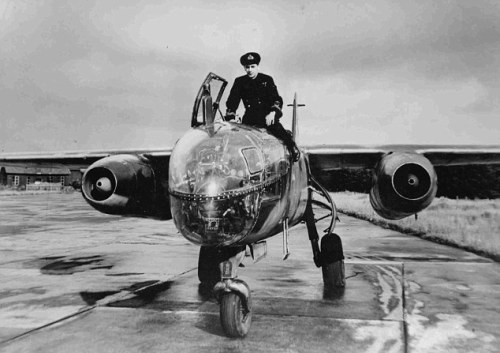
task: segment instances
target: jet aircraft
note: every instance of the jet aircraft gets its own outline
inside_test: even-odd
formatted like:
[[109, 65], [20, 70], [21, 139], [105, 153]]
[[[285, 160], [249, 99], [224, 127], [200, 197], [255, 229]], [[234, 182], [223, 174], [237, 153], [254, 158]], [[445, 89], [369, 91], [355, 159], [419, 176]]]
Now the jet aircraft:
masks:
[[[345, 286], [342, 244], [339, 236], [333, 233], [337, 216], [335, 204], [326, 190], [315, 180], [313, 172], [347, 168], [371, 168], [373, 172], [373, 186], [370, 193], [371, 206], [380, 216], [390, 219], [399, 219], [416, 214], [430, 205], [437, 191], [437, 178], [434, 165], [484, 164], [500, 162], [500, 146], [466, 147], [441, 146], [435, 147], [392, 146], [372, 147], [350, 146], [304, 146], [299, 161], [292, 162], [288, 151], [281, 141], [262, 129], [225, 121], [218, 107], [228, 81], [211, 72], [202, 83], [194, 103], [190, 129], [176, 143], [172, 150], [143, 151], [123, 154], [114, 153], [97, 161], [87, 168], [82, 181], [82, 194], [86, 201], [97, 210], [109, 214], [165, 220], [172, 219], [180, 233], [191, 242], [199, 245], [198, 274], [201, 285], [212, 290], [220, 305], [221, 326], [229, 337], [244, 337], [249, 331], [252, 319], [251, 290], [245, 282], [237, 277], [237, 270], [246, 254], [257, 261], [266, 255], [266, 238], [281, 234], [283, 238], [283, 259], [288, 258], [288, 232], [290, 227], [306, 220], [315, 265], [322, 268], [325, 290], [334, 291]], [[330, 219], [329, 226], [320, 240], [315, 230], [313, 209], [323, 208]], [[294, 99], [292, 129], [294, 136], [297, 130], [297, 100]]]

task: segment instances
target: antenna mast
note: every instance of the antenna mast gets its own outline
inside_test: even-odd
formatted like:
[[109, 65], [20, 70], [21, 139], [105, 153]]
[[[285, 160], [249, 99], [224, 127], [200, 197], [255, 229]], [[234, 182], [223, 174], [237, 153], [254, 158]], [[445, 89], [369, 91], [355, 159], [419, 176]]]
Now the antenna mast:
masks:
[[297, 141], [297, 132], [298, 134], [297, 127], [297, 107], [303, 107], [306, 105], [304, 104], [298, 104], [297, 101], [297, 94], [295, 91], [294, 97], [293, 104], [289, 104], [286, 106], [291, 106], [293, 107], [292, 126], [292, 135], [294, 140]]

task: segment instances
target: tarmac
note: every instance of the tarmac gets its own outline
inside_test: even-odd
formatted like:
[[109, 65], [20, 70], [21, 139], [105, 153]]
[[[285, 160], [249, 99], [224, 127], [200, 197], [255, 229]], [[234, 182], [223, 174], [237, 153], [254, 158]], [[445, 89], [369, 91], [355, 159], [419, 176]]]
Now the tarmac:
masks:
[[500, 352], [500, 265], [490, 260], [465, 251], [378, 227], [367, 222], [341, 215], [336, 230], [343, 240], [346, 272], [346, 289], [337, 293], [324, 293], [321, 272], [314, 264], [305, 225], [292, 227], [290, 237], [291, 256], [283, 262], [281, 235], [268, 239], [268, 257], [257, 263], [246, 257], [238, 276], [248, 283], [252, 291], [254, 314], [250, 333], [243, 339], [226, 338], [219, 323], [219, 308], [214, 299], [199, 289], [197, 275], [198, 247], [190, 243], [179, 234], [171, 221], [159, 221], [103, 215], [89, 207], [78, 193], [10, 196], [0, 196], [0, 352], [325, 352]]

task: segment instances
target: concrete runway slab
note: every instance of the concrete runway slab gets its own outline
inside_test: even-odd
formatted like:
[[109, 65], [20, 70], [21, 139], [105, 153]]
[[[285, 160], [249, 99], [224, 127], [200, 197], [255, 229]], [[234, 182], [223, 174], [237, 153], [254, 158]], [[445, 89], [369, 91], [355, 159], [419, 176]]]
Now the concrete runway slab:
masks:
[[500, 352], [500, 265], [488, 259], [460, 250], [380, 228], [353, 218], [343, 216], [335, 231], [342, 236], [346, 258], [346, 289], [333, 295], [323, 293], [321, 271], [314, 266], [305, 227], [301, 224], [291, 230], [290, 246], [292, 254], [288, 260], [281, 261], [281, 237], [268, 240], [268, 257], [255, 264], [247, 257], [239, 276], [251, 286], [254, 308], [253, 325], [247, 338], [241, 340], [225, 338], [219, 323], [218, 304], [199, 289], [196, 270], [198, 249], [179, 235], [172, 223], [103, 215], [91, 209], [78, 194], [47, 194], [43, 195], [0, 197], [0, 352], [155, 352], [159, 351], [216, 352], [238, 351], [295, 352], [337, 351], [350, 352]]

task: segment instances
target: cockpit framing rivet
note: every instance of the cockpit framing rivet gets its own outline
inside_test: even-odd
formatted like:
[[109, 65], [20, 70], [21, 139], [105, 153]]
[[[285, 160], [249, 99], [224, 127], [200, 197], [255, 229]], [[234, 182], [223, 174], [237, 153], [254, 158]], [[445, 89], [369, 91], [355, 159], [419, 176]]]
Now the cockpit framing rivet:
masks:
[[211, 196], [192, 194], [184, 193], [172, 190], [169, 190], [169, 192], [172, 196], [182, 199], [180, 200], [194, 201], [198, 201], [221, 200], [228, 199], [234, 196], [238, 196], [242, 197], [250, 194], [256, 192], [262, 194], [267, 187], [273, 184], [278, 183], [282, 176], [283, 175], [279, 175], [272, 178], [262, 183], [262, 184], [251, 187], [242, 191], [238, 190], [232, 190], [215, 196]]

